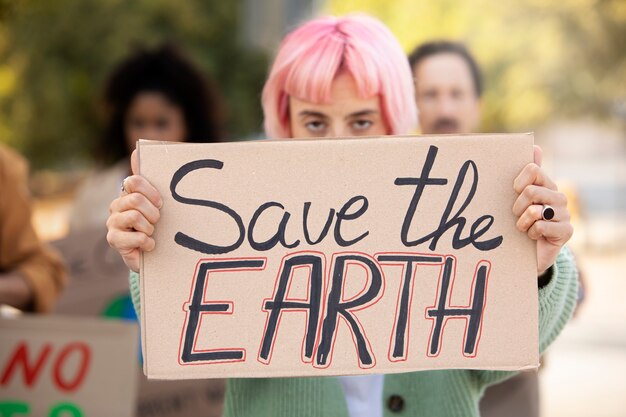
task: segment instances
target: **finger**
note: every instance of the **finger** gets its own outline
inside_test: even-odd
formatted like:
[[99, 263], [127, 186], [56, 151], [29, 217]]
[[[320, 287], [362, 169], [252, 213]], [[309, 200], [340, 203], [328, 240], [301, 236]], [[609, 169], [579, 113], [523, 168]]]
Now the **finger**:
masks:
[[134, 149], [131, 155], [131, 168], [132, 172], [135, 176], [139, 174], [139, 170], [138, 153], [137, 149]]
[[120, 252], [124, 262], [130, 270], [139, 273], [140, 271], [140, 251], [136, 249], [126, 253]]
[[146, 234], [150, 237], [154, 232], [154, 227], [138, 210], [128, 210], [126, 211], [112, 214], [107, 221], [108, 230], [115, 229], [126, 231], [138, 231]]
[[155, 224], [157, 223], [160, 217], [160, 211], [147, 197], [139, 193], [133, 193], [131, 194], [125, 195], [113, 201], [110, 206], [109, 211], [111, 213], [118, 213], [130, 210], [138, 210], [150, 223]]
[[111, 246], [123, 255], [128, 254], [134, 250], [151, 251], [155, 248], [155, 240], [143, 233], [135, 231], [132, 232], [114, 229], [110, 229], [107, 234], [107, 240]]
[[534, 163], [530, 163], [525, 166], [521, 172], [514, 181], [514, 189], [517, 193], [521, 193], [527, 185], [534, 185], [543, 186], [556, 191], [558, 186], [550, 179], [540, 167], [540, 166]]
[[539, 166], [541, 167], [542, 163], [542, 156], [543, 152], [541, 148], [537, 145], [533, 145], [533, 155], [534, 163]]
[[162, 206], [162, 201], [161, 197], [159, 193], [154, 186], [148, 182], [145, 178], [139, 175], [133, 175], [126, 178], [124, 183], [127, 194], [138, 193], [145, 195], [158, 209]]
[[542, 219], [543, 205], [539, 205], [533, 204], [528, 207], [522, 214], [519, 218], [516, 225], [517, 229], [522, 232], [527, 232], [530, 227], [537, 221]]
[[513, 213], [519, 218], [530, 205], [541, 205], [546, 204], [552, 206], [555, 210], [555, 214], [560, 210], [565, 210], [566, 202], [566, 198], [563, 193], [549, 189], [548, 188], [535, 185], [529, 185], [520, 193], [513, 206]]
[[536, 240], [544, 239], [556, 245], [562, 245], [570, 239], [573, 233], [573, 228], [570, 222], [555, 222], [539, 220], [534, 223], [528, 230], [527, 234], [531, 239]]

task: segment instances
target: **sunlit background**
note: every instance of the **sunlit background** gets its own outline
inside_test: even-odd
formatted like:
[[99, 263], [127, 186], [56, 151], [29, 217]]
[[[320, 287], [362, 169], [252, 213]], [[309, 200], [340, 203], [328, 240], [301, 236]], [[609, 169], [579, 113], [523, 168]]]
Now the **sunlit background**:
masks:
[[111, 68], [137, 45], [155, 45], [164, 41], [176, 41], [218, 85], [228, 106], [228, 138], [237, 141], [259, 136], [261, 129], [260, 93], [269, 62], [280, 38], [299, 21], [320, 14], [342, 14], [360, 11], [377, 16], [391, 28], [407, 52], [422, 41], [443, 38], [464, 41], [477, 58], [485, 77], [482, 132], [536, 132], [536, 141], [544, 148], [546, 168], [570, 197], [576, 230], [572, 243], [586, 284], [586, 299], [579, 312], [550, 351], [541, 374], [542, 409], [544, 417], [626, 416], [626, 302], [621, 298], [626, 296], [626, 0], [365, 0], [361, 1], [267, 0], [176, 0], [87, 0], [23, 1], [0, 0], [0, 141], [18, 150], [31, 161], [31, 186], [36, 202], [35, 224], [42, 238], [55, 239], [65, 235], [74, 191], [98, 161], [93, 151], [102, 127], [102, 112], [98, 105], [103, 81]]

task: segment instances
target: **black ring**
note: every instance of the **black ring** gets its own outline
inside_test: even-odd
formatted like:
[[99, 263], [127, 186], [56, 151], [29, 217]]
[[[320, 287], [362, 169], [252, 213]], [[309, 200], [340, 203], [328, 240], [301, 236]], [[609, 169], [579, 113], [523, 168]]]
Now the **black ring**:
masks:
[[543, 220], [550, 221], [555, 218], [555, 212], [553, 208], [551, 206], [547, 205], [543, 205], [542, 214], [541, 212], [542, 218]]

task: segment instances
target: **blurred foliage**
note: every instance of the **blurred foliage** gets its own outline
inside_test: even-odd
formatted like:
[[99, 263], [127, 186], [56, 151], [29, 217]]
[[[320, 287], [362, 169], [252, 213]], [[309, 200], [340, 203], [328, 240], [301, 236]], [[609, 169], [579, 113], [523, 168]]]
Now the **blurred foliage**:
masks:
[[542, 124], [554, 119], [589, 116], [606, 119], [620, 115], [626, 122], [626, 115], [622, 111], [626, 105], [626, 0], [436, 0], [327, 0], [324, 12], [339, 15], [357, 11], [367, 12], [383, 20], [396, 35], [407, 52], [423, 41], [446, 38], [463, 41], [470, 47], [483, 69], [486, 85], [483, 107], [483, 130], [488, 131], [512, 131], [535, 130]]
[[[241, 42], [242, 0], [38, 0], [0, 0], [0, 139], [24, 153], [36, 168], [85, 164], [101, 130], [98, 105], [102, 82], [113, 66], [130, 53], [135, 45], [155, 45], [166, 40], [180, 44], [205, 72], [216, 80], [229, 108], [228, 132], [231, 138], [241, 138], [261, 131], [260, 93], [268, 64], [265, 54], [245, 47]], [[621, 0], [368, 0], [324, 0], [322, 13], [339, 14], [362, 11], [378, 16], [395, 32], [407, 52], [422, 41], [439, 38], [451, 38], [467, 42], [484, 69], [486, 83], [483, 130], [488, 131], [511, 131], [534, 130], [550, 120], [589, 115], [607, 119], [617, 114], [626, 119], [626, 0]]]
[[88, 161], [101, 129], [98, 107], [103, 81], [113, 66], [132, 51], [133, 46], [142, 45], [153, 46], [166, 40], [180, 45], [205, 73], [214, 78], [227, 103], [229, 120], [227, 128], [230, 137], [239, 138], [258, 132], [261, 127], [260, 93], [267, 69], [267, 58], [264, 53], [245, 48], [239, 35], [242, 1], [198, 0], [181, 1], [157, 0], [0, 0], [0, 141], [7, 143], [24, 153], [36, 168], [59, 167], [63, 164], [82, 164]]

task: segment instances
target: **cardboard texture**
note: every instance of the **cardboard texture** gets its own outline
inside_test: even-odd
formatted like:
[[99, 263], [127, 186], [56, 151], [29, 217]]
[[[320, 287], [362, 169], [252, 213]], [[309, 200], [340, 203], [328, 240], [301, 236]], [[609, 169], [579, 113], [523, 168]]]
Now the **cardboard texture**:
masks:
[[30, 316], [24, 316], [14, 319], [0, 319], [0, 415], [41, 416], [112, 416], [129, 417], [134, 415], [136, 394], [135, 353], [137, 349], [137, 326], [132, 324], [94, 319]]
[[512, 370], [538, 367], [538, 305], [535, 243], [515, 228], [513, 180], [533, 157], [532, 134], [503, 135], [395, 137], [273, 141], [212, 144], [178, 144], [143, 141], [139, 143], [140, 172], [159, 190], [164, 202], [154, 236], [157, 248], [142, 257], [141, 285], [144, 370], [148, 378], [167, 379], [239, 377], [315, 376], [345, 374], [388, 373], [447, 368]]
[[[137, 322], [129, 292], [128, 281], [129, 271], [119, 254], [109, 246], [106, 240], [106, 229], [104, 225], [75, 232], [65, 238], [51, 243], [62, 253], [68, 267], [70, 278], [68, 285], [56, 303], [54, 313], [64, 315], [102, 317]], [[138, 350], [132, 353], [134, 361], [133, 366], [138, 382], [135, 417], [219, 417], [222, 413], [222, 403], [224, 392], [224, 381], [215, 379], [199, 381], [149, 381], [143, 374], [140, 355]]]

